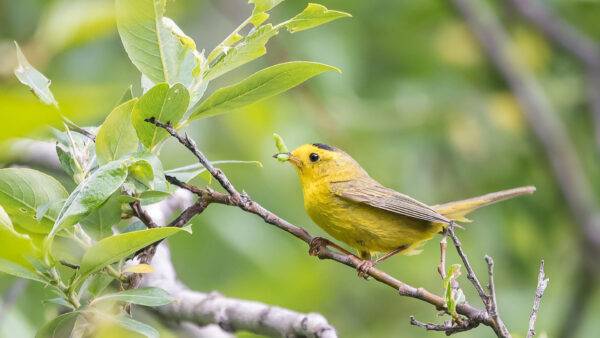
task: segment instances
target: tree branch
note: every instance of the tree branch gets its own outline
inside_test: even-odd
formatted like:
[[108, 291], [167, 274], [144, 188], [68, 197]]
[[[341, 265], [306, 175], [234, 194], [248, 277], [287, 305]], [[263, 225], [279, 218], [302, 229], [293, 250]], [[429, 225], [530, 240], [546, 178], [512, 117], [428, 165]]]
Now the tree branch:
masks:
[[533, 337], [536, 333], [534, 329], [535, 323], [537, 316], [541, 299], [548, 285], [549, 279], [545, 278], [544, 266], [544, 262], [542, 259], [541, 263], [538, 277], [538, 281], [534, 303], [532, 311], [529, 322], [529, 329], [526, 337], [529, 338]]
[[177, 280], [174, 268], [171, 262], [169, 250], [165, 242], [157, 247], [156, 253], [152, 262], [155, 272], [146, 276], [143, 280], [142, 286], [153, 286], [160, 287], [168, 291], [177, 301], [153, 309], [164, 318], [193, 323], [200, 326], [216, 324], [223, 330], [229, 332], [245, 331], [275, 337], [310, 337], [337, 338], [337, 332], [322, 315], [315, 313], [304, 314], [274, 306], [270, 306], [258, 302], [227, 298], [217, 292], [213, 292], [209, 294], [193, 291]]

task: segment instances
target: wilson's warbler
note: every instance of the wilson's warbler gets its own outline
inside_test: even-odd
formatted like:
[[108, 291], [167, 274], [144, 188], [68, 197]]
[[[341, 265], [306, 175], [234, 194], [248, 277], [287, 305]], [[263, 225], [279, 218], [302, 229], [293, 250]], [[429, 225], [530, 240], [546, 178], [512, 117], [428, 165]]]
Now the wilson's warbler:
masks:
[[[438, 233], [442, 232], [450, 220], [469, 222], [464, 215], [478, 208], [499, 201], [534, 192], [536, 187], [530, 186], [506, 190], [464, 200], [439, 205], [429, 206], [397, 191], [383, 186], [369, 176], [367, 172], [349, 155], [337, 148], [322, 144], [317, 143], [301, 145], [295, 151], [273, 155], [293, 164], [300, 178], [306, 211], [315, 223], [336, 239], [358, 250], [359, 257], [364, 261], [358, 267], [359, 275], [364, 276], [372, 266], [396, 253], [411, 254], [419, 253], [415, 249]], [[323, 238], [316, 238], [310, 245], [310, 254], [316, 254], [320, 245], [331, 245], [348, 254], [346, 250]], [[371, 260], [373, 253], [387, 253], [377, 260]]]

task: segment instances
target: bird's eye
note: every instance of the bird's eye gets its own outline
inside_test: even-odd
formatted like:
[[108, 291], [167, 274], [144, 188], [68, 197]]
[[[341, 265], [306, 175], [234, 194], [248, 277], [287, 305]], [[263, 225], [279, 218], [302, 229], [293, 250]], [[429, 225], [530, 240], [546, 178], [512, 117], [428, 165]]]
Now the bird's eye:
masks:
[[311, 153], [309, 156], [309, 158], [311, 162], [315, 162], [319, 160], [319, 155], [315, 153]]

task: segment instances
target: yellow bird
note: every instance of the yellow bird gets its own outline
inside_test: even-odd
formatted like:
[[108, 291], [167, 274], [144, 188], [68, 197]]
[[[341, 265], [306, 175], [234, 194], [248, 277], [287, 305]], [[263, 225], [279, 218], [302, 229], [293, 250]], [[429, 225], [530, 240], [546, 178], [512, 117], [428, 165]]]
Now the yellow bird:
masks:
[[[473, 198], [439, 205], [429, 206], [397, 191], [383, 186], [372, 178], [368, 174], [351, 156], [336, 147], [316, 143], [302, 145], [290, 153], [273, 155], [285, 158], [293, 164], [300, 178], [303, 192], [305, 209], [313, 221], [331, 236], [358, 250], [359, 257], [364, 261], [357, 268], [360, 276], [366, 276], [367, 271], [377, 263], [397, 253], [409, 254], [419, 253], [415, 249], [438, 233], [443, 232], [450, 220], [469, 222], [464, 216], [477, 208], [517, 196], [534, 193], [536, 187], [530, 186], [501, 191]], [[317, 252], [319, 246], [331, 245], [348, 254], [346, 250], [323, 238], [316, 238], [310, 245], [312, 255]], [[371, 260], [374, 253], [386, 253], [378, 260]]]

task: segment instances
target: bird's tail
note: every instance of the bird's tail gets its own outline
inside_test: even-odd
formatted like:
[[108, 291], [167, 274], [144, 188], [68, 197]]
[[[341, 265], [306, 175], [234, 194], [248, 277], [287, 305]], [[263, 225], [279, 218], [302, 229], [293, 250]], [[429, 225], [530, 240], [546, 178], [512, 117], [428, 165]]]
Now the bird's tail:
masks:
[[435, 211], [449, 219], [461, 222], [471, 222], [465, 216], [476, 209], [494, 203], [519, 196], [524, 195], [531, 194], [537, 189], [533, 186], [526, 186], [517, 188], [491, 193], [477, 197], [458, 201], [451, 202], [439, 205], [431, 206]]

